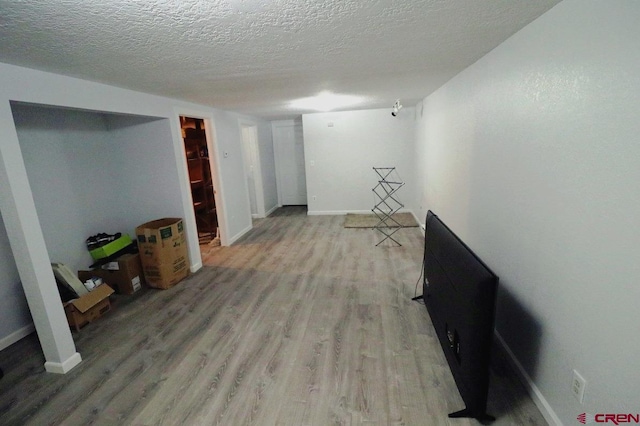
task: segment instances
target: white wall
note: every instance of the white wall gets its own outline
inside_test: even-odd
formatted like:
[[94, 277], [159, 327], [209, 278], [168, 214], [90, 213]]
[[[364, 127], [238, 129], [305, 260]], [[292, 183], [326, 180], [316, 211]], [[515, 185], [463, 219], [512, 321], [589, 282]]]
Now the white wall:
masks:
[[[112, 155], [112, 161], [122, 161], [127, 170], [116, 173], [121, 190], [133, 199], [122, 200], [123, 205], [140, 202], [141, 192], [153, 186], [168, 191], [168, 195], [152, 190], [141, 209], [135, 207], [128, 221], [138, 221], [152, 207], [160, 215], [170, 214], [185, 217], [192, 267], [200, 261], [199, 248], [190, 200], [186, 166], [178, 116], [184, 114], [207, 118], [212, 122], [220, 177], [220, 190], [223, 201], [226, 241], [231, 243], [251, 229], [251, 218], [242, 171], [241, 139], [237, 121], [245, 116], [208, 107], [0, 63], [0, 184], [0, 207], [12, 250], [0, 245], [1, 257], [14, 259], [27, 295], [32, 315], [48, 362], [53, 358], [51, 366], [60, 371], [68, 369], [78, 361], [61, 308], [51, 295], [57, 293], [51, 271], [42, 266], [49, 263], [49, 250], [44, 248], [44, 237], [40, 219], [29, 207], [39, 191], [37, 210], [52, 208], [45, 205], [52, 202], [42, 190], [31, 191], [32, 184], [27, 183], [24, 157], [42, 155], [35, 144], [23, 156], [21, 144], [28, 144], [31, 136], [43, 142], [50, 138], [54, 143], [44, 149], [52, 151], [51, 163], [58, 164], [50, 179], [77, 179], [89, 169], [88, 165], [79, 163], [65, 164], [67, 159], [76, 152], [69, 152], [70, 145], [78, 144], [78, 160], [100, 164], [102, 158]], [[26, 103], [123, 115], [122, 119], [106, 120], [106, 137], [111, 138], [115, 151], [98, 141], [103, 139], [103, 123], [93, 117], [84, 123], [85, 127], [61, 129], [46, 116], [33, 128], [16, 126], [10, 104]], [[156, 174], [140, 175], [136, 159], [145, 161], [147, 165], [156, 159], [162, 164]], [[13, 321], [22, 324], [25, 320], [20, 312], [0, 311], [0, 322], [9, 324]], [[66, 195], [72, 196], [73, 188], [68, 181], [57, 187]], [[131, 183], [134, 178], [150, 182], [135, 189]], [[15, 280], [2, 278], [3, 290], [15, 284]], [[84, 195], [95, 187], [95, 182], [85, 182]], [[53, 134], [43, 135], [45, 128], [58, 129]], [[37, 173], [32, 170], [28, 179], [34, 180]], [[135, 138], [140, 129], [145, 131], [144, 136]], [[127, 115], [139, 116], [127, 123]], [[42, 164], [45, 159], [39, 156], [35, 164]], [[110, 171], [102, 170], [106, 177], [112, 176]], [[95, 147], [82, 146], [82, 140]], [[266, 126], [266, 121], [254, 120]]]
[[400, 200], [407, 206], [413, 193], [414, 169], [413, 153], [414, 149], [414, 108], [406, 107], [395, 117], [391, 116], [391, 109], [384, 109], [307, 114], [303, 116], [303, 126], [308, 204], [309, 214], [342, 214], [350, 212], [369, 213], [374, 205], [375, 199], [372, 189], [379, 181], [372, 167], [395, 167], [400, 177], [407, 184], [397, 192]]
[[[416, 125], [418, 185], [415, 207], [423, 219], [427, 209], [433, 209], [501, 278], [496, 328], [539, 391], [540, 403], [548, 403], [547, 419], [574, 425], [578, 413], [637, 413], [640, 392], [639, 337], [640, 264], [638, 258], [640, 203], [640, 121], [637, 117], [640, 106], [639, 3], [624, 1], [605, 2], [565, 0], [446, 84], [417, 107], [419, 120]], [[588, 382], [582, 406], [571, 395], [572, 369], [577, 369]]]
[[252, 225], [251, 211], [248, 192], [244, 170], [242, 148], [242, 137], [239, 122], [242, 118], [247, 121], [248, 117], [225, 111], [216, 111], [215, 118], [216, 143], [218, 150], [219, 166], [224, 182], [224, 193], [225, 199], [223, 206], [229, 226], [232, 230], [229, 234], [230, 243], [235, 241], [251, 229]]

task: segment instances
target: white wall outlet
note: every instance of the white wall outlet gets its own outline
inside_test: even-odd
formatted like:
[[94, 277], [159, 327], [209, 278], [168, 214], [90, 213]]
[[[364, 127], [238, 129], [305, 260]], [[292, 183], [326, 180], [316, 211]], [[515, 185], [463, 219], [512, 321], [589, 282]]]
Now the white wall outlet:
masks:
[[316, 197], [314, 194], [312, 197], [313, 202], [314, 201], [316, 201]]
[[573, 394], [580, 404], [584, 403], [583, 402], [586, 385], [586, 380], [575, 370], [573, 370], [573, 376], [571, 389]]

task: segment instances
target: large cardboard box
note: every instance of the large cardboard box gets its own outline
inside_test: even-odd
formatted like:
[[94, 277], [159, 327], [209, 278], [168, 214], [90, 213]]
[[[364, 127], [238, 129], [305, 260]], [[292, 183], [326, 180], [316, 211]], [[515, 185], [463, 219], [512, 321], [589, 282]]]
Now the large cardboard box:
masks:
[[99, 318], [111, 309], [109, 297], [114, 291], [107, 284], [103, 284], [90, 292], [78, 298], [65, 303], [64, 308], [69, 325], [79, 331], [81, 327]]
[[189, 272], [186, 240], [183, 221], [179, 218], [164, 218], [142, 224], [136, 228], [136, 234], [141, 262], [147, 284], [152, 287], [163, 289], [170, 288], [187, 276]]
[[130, 295], [141, 289], [144, 282], [144, 278], [139, 254], [126, 254], [118, 257], [116, 260], [107, 263], [100, 268], [89, 271], [78, 271], [79, 279], [84, 282], [92, 277], [100, 277], [106, 283], [113, 287], [117, 293], [122, 294]]

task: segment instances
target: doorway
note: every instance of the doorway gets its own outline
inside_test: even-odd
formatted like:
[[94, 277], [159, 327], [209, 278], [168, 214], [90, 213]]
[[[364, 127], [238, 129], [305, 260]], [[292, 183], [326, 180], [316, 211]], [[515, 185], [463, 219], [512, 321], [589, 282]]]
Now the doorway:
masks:
[[276, 166], [278, 189], [279, 205], [307, 205], [306, 177], [305, 168], [304, 144], [301, 124], [294, 121], [273, 122], [273, 135], [274, 149], [276, 160]]
[[180, 121], [190, 183], [192, 202], [200, 244], [220, 245], [220, 240], [218, 220], [218, 210], [215, 197], [216, 191], [214, 185], [212, 162], [210, 158], [210, 145], [206, 135], [205, 121], [199, 118], [180, 116]]
[[257, 125], [240, 122], [242, 141], [244, 167], [252, 218], [261, 218], [265, 216], [264, 198], [260, 162], [257, 127]]

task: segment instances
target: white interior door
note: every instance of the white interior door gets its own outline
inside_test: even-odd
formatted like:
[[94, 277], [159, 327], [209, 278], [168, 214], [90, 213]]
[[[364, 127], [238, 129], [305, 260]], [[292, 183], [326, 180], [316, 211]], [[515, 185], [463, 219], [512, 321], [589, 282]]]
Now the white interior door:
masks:
[[304, 151], [302, 132], [300, 126], [292, 123], [291, 125], [278, 125], [274, 126], [274, 137], [275, 151], [277, 158], [278, 191], [280, 200], [282, 205], [307, 205], [306, 181]]

